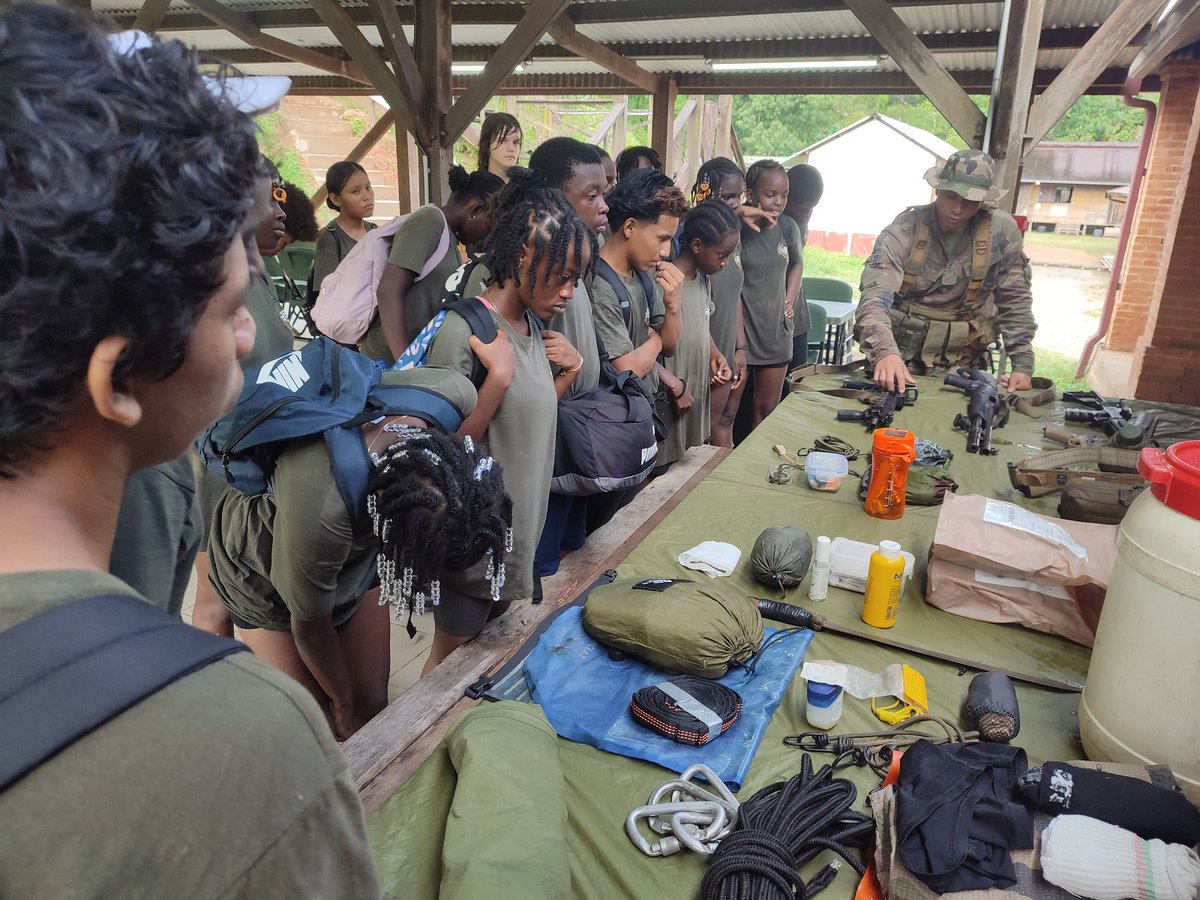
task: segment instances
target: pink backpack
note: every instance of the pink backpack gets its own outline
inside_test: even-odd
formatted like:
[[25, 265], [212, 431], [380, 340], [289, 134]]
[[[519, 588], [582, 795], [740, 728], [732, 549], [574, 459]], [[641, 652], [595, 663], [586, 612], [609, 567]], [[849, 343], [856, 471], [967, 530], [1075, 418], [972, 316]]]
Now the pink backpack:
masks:
[[[410, 214], [404, 214], [367, 233], [333, 271], [324, 278], [312, 311], [314, 322], [321, 333], [342, 344], [359, 344], [368, 330], [377, 308], [376, 292], [390, 253], [393, 238]], [[424, 280], [441, 260], [449, 248], [450, 228], [445, 224], [436, 249], [417, 274], [416, 281]]]

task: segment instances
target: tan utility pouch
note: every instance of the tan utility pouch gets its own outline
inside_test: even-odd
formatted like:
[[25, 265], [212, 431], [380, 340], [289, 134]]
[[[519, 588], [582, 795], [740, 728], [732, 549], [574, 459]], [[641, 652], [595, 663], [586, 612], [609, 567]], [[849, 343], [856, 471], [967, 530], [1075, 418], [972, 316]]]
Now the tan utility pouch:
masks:
[[1070, 449], [1042, 454], [1009, 465], [1010, 482], [1027, 497], [1034, 498], [1060, 492], [1059, 516], [1072, 520], [1112, 525], [1119, 524], [1132, 502], [1148, 484], [1137, 472], [1138, 451], [1107, 447]]

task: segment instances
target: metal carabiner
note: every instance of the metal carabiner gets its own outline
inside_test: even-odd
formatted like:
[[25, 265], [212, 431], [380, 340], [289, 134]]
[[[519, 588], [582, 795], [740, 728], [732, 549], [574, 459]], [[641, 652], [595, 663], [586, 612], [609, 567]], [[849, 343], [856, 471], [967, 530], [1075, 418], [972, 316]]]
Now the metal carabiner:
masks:
[[723, 808], [718, 804], [703, 802], [687, 802], [675, 804], [652, 804], [636, 808], [627, 817], [625, 827], [627, 833], [633, 843], [647, 856], [663, 856], [672, 855], [682, 849], [678, 835], [664, 835], [661, 840], [651, 843], [641, 833], [637, 824], [639, 819], [655, 816], [674, 815], [685, 813], [701, 814], [705, 817], [703, 821], [708, 822], [725, 815]]

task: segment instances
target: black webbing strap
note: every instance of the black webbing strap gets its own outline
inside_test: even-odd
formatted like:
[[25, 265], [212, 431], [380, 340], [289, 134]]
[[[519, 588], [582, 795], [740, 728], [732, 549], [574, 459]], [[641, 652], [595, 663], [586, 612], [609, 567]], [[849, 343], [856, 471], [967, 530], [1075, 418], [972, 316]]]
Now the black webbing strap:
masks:
[[57, 606], [0, 633], [0, 792], [7, 788], [55, 754], [172, 682], [227, 655], [247, 649], [243, 643], [198, 630], [133, 596], [101, 595]]

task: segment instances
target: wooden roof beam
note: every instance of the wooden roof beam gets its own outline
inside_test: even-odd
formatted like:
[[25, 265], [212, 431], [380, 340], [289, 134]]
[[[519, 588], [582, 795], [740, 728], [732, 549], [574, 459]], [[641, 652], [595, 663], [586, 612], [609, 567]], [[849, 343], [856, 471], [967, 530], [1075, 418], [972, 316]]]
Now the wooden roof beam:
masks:
[[1101, 26], [1088, 42], [1060, 72], [1051, 84], [1031, 105], [1026, 130], [1026, 151], [1041, 141], [1074, 103], [1130, 43], [1136, 34], [1144, 27], [1163, 5], [1163, 0], [1124, 0], [1121, 4]]
[[1008, 202], [1016, 203], [1017, 178], [1022, 161], [1023, 141], [1032, 95], [1038, 46], [1044, 16], [1045, 0], [1013, 0], [1007, 7], [1010, 13], [1005, 44], [1002, 50], [999, 91], [993, 99], [989, 110], [990, 145], [986, 148], [998, 164], [994, 183], [1008, 194]]
[[1136, 83], [1153, 73], [1168, 55], [1178, 49], [1200, 39], [1200, 0], [1180, 0], [1160, 22], [1153, 26], [1145, 45], [1134, 59], [1129, 68], [1129, 80]]
[[456, 139], [475, 118], [502, 83], [513, 74], [516, 67], [529, 56], [549, 26], [570, 4], [570, 0], [534, 0], [527, 8], [521, 20], [489, 60], [484, 69], [448, 112], [445, 119], [445, 136], [450, 139]]
[[403, 30], [397, 6], [394, 0], [367, 0], [371, 9], [387, 54], [390, 60], [411, 119], [415, 126], [418, 143], [427, 144], [429, 137], [427, 125], [417, 113], [422, 106], [426, 93], [424, 81], [416, 62], [414, 53]]
[[155, 33], [159, 28], [170, 4], [170, 0], [146, 0], [132, 23], [132, 28], [150, 34]]
[[846, 0], [846, 5], [888, 52], [892, 58], [922, 91], [969, 146], [977, 148], [981, 145], [986, 121], [986, 117], [949, 73], [884, 0]]
[[573, 22], [567, 16], [562, 16], [549, 26], [547, 31], [557, 44], [578, 56], [596, 63], [615, 75], [647, 93], [654, 94], [659, 88], [659, 77], [621, 54], [577, 31]]
[[217, 0], [189, 0], [192, 6], [238, 38], [256, 48], [273, 53], [291, 61], [303, 64], [366, 84], [372, 83], [365, 72], [354, 64], [322, 51], [299, 46], [262, 32], [255, 23], [244, 15], [226, 6]]
[[396, 75], [388, 67], [384, 60], [361, 32], [357, 24], [337, 0], [311, 0], [311, 5], [342, 46], [393, 111], [396, 121], [404, 128], [411, 131], [416, 128], [414, 110], [409, 107], [405, 89], [401, 87]]

